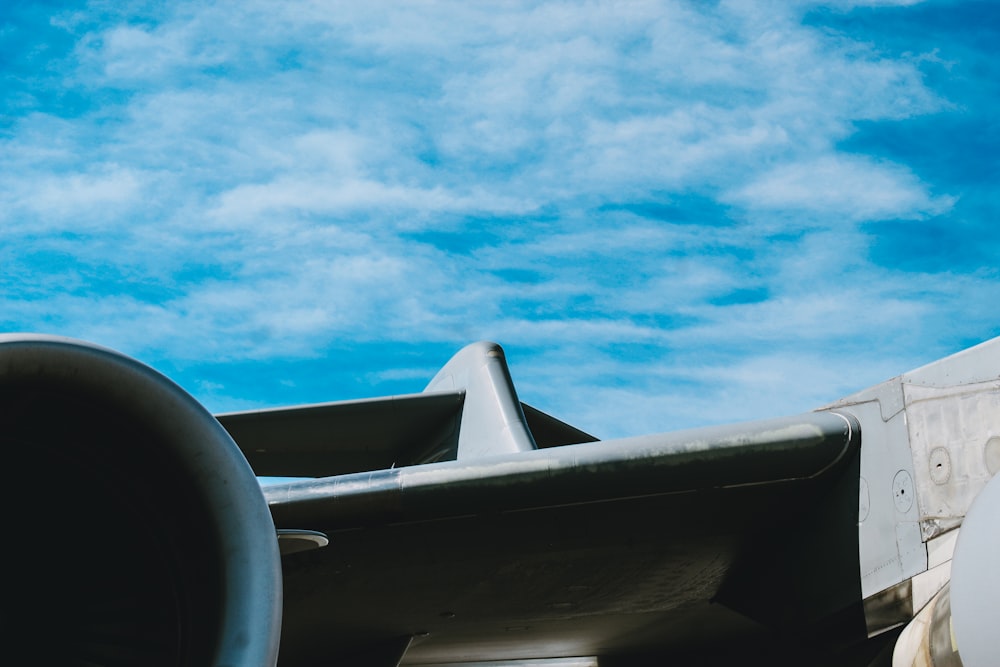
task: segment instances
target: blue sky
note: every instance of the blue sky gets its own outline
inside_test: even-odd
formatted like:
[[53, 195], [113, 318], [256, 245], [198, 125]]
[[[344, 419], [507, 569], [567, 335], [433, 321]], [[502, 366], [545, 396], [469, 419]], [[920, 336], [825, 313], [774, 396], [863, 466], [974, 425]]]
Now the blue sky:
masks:
[[0, 11], [0, 329], [67, 334], [119, 349], [170, 375], [214, 411], [419, 391], [454, 351], [476, 339], [503, 343], [522, 399], [604, 438], [804, 411], [999, 334], [1000, 156], [1000, 14], [991, 2], [549, 2], [247, 2], [7, 2]]

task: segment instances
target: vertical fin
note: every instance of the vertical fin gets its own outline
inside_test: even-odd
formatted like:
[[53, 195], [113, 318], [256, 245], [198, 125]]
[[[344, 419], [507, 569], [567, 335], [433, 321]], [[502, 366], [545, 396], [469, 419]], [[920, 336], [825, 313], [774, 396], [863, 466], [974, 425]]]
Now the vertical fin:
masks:
[[429, 383], [424, 391], [441, 391], [456, 390], [466, 392], [458, 440], [458, 460], [534, 450], [536, 446], [515, 391], [502, 348], [493, 342], [478, 342], [467, 346], [454, 355]]

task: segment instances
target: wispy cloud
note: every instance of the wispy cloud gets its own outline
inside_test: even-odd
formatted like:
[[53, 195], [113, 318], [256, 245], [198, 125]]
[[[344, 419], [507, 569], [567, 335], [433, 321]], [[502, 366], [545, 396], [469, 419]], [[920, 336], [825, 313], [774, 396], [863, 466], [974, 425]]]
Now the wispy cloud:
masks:
[[[835, 17], [923, 15], [905, 3], [575, 3], [223, 3], [191, 1], [155, 7], [91, 3], [69, 12], [22, 11], [16, 17], [19, 55], [6, 65], [0, 172], [0, 301], [5, 329], [45, 329], [90, 338], [186, 373], [230, 365], [270, 374], [304, 359], [356, 390], [355, 374], [377, 391], [421, 388], [415, 380], [441, 353], [478, 337], [506, 343], [524, 399], [583, 420], [601, 435], [696, 423], [758, 413], [787, 395], [830, 399], [935, 353], [998, 331], [986, 308], [998, 279], [988, 268], [914, 271], [919, 262], [898, 262], [873, 233], [873, 222], [905, 233], [907, 223], [956, 217], [987, 223], [991, 210], [966, 205], [989, 200], [982, 184], [955, 183], [871, 136], [932, 118], [965, 119], [977, 99], [957, 97], [948, 77], [977, 77], [960, 34], [912, 33], [854, 33]], [[182, 376], [181, 381], [221, 408], [285, 399], [286, 393], [251, 396], [234, 381]], [[365, 354], [335, 369], [337, 356]]]
[[932, 196], [925, 185], [908, 170], [897, 165], [881, 164], [866, 157], [840, 154], [812, 160], [780, 165], [748, 183], [724, 198], [730, 202], [740, 204], [750, 210], [776, 210], [798, 212], [813, 220], [835, 220], [839, 222], [901, 218], [917, 218], [945, 213], [955, 201], [953, 196]]

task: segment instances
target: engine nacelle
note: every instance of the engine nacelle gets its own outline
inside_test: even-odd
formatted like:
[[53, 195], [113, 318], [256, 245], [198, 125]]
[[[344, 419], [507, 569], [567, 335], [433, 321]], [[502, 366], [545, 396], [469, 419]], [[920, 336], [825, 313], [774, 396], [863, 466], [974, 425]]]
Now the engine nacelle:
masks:
[[956, 645], [966, 667], [986, 667], [997, 664], [1000, 653], [1000, 638], [997, 634], [1000, 629], [1000, 528], [1000, 474], [993, 477], [973, 503], [963, 522], [952, 563], [951, 596], [952, 630]]
[[62, 337], [0, 335], [0, 434], [6, 473], [7, 553], [14, 561], [8, 565], [4, 622], [8, 654], [23, 654], [34, 664], [270, 666], [276, 664], [281, 616], [281, 568], [273, 523], [253, 472], [229, 435], [208, 412], [180, 388], [154, 370], [110, 350]]
[[1000, 594], [1000, 474], [991, 480], [976, 498], [963, 521], [951, 565], [951, 579], [914, 618], [904, 630], [897, 641], [893, 657], [893, 667], [991, 667], [996, 664], [1000, 645], [997, 632], [1000, 627], [1000, 613], [997, 602]]

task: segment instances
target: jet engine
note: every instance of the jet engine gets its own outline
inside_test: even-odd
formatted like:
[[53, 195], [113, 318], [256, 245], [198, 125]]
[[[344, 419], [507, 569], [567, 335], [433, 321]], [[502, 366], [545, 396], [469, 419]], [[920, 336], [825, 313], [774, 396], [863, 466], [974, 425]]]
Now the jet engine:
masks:
[[268, 508], [251, 469], [231, 438], [211, 415], [179, 387], [155, 371], [113, 351], [62, 337], [0, 335], [0, 432], [5, 478], [7, 581], [3, 621], [10, 655], [22, 654], [35, 664], [123, 666], [197, 665], [260, 666], [276, 664], [281, 616], [281, 570], [275, 531]]
[[1000, 516], [1000, 476], [995, 476], [978, 495], [963, 522], [951, 566], [951, 579], [914, 618], [904, 630], [897, 641], [893, 657], [893, 667], [988, 667], [997, 664], [997, 629], [1000, 625], [1000, 616], [996, 601], [1000, 593], [1000, 571], [997, 566], [997, 559], [1000, 554], [1000, 532], [997, 527]]
[[996, 664], [998, 643], [996, 634], [1000, 623], [997, 601], [1000, 596], [1000, 570], [997, 565], [1000, 549], [1000, 476], [995, 476], [975, 500], [962, 525], [953, 561], [950, 586], [953, 642], [966, 667], [986, 666]]

